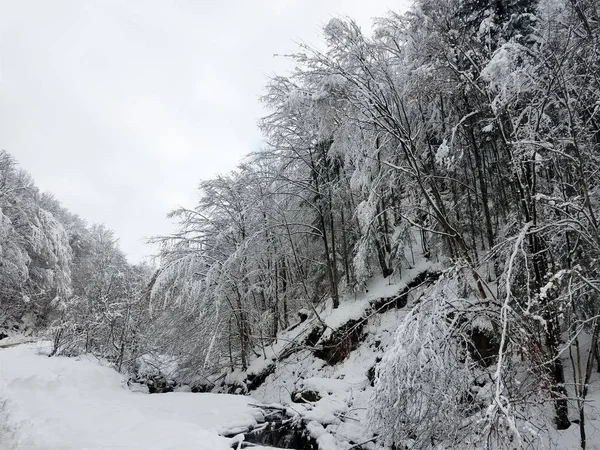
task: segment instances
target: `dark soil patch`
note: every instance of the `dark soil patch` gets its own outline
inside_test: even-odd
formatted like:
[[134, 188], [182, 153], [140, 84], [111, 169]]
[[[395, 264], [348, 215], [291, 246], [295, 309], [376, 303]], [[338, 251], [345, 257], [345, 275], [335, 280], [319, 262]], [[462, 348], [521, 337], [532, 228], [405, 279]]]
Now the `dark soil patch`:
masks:
[[469, 344], [469, 350], [472, 357], [481, 364], [486, 367], [490, 366], [496, 361], [500, 348], [500, 343], [493, 331], [477, 327], [473, 327], [470, 334], [471, 340]]
[[314, 347], [318, 342], [320, 338], [323, 334], [325, 331], [325, 327], [323, 326], [317, 326], [311, 331], [307, 337], [306, 341], [306, 345], [312, 347]]
[[324, 360], [332, 366], [346, 359], [352, 351], [356, 349], [365, 336], [363, 331], [367, 318], [359, 318], [361, 319], [351, 320], [333, 332], [332, 336], [321, 344], [314, 352], [315, 356]]

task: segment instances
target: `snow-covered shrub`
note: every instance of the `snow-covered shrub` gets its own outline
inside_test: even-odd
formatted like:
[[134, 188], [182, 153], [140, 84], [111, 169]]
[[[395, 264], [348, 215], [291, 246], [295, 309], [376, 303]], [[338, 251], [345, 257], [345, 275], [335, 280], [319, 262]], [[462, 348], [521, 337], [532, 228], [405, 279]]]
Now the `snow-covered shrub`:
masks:
[[[530, 368], [540, 364], [539, 351], [527, 321], [516, 314], [505, 317], [501, 308], [492, 302], [483, 302], [473, 294], [460, 271], [447, 271], [408, 314], [396, 332], [395, 343], [387, 352], [378, 366], [368, 417], [370, 427], [385, 444], [404, 445], [411, 449], [444, 449], [515, 448], [536, 441], [537, 435], [533, 433], [535, 416], [532, 411], [542, 410], [549, 399], [538, 387], [542, 384], [540, 374]], [[477, 339], [486, 341], [483, 349]], [[501, 327], [502, 321], [508, 321], [506, 327]]]
[[446, 304], [436, 300], [430, 300], [415, 307], [407, 316], [397, 331], [395, 344], [379, 364], [374, 393], [370, 403], [369, 420], [371, 428], [382, 437], [386, 443], [411, 443], [411, 448], [432, 448], [438, 445], [453, 445], [464, 440], [470, 431], [463, 426], [469, 412], [473, 408], [471, 388], [476, 377], [475, 364], [465, 350], [466, 338], [456, 332], [459, 318]]

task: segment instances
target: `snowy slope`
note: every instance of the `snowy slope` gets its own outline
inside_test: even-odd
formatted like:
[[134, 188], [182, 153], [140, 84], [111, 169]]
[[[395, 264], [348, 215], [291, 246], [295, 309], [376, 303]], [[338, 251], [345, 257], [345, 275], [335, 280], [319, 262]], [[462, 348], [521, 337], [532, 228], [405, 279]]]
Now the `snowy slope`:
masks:
[[219, 433], [255, 425], [262, 413], [248, 405], [254, 401], [249, 397], [215, 394], [176, 393], [153, 395], [128, 391], [124, 378], [113, 370], [92, 359], [49, 358], [43, 354], [48, 345], [29, 344], [0, 350], [0, 449], [51, 450], [165, 449], [224, 450], [230, 448], [230, 440], [219, 436]]
[[[320, 450], [345, 450], [351, 448], [368, 450], [383, 449], [382, 444], [372, 442], [373, 436], [366, 426], [367, 409], [374, 390], [371, 381], [374, 367], [381, 357], [393, 344], [397, 328], [423, 292], [428, 289], [428, 285], [417, 288], [412, 292], [405, 307], [375, 313], [369, 309], [370, 302], [378, 296], [387, 297], [403, 288], [421, 271], [432, 268], [423, 263], [417, 270], [406, 271], [403, 278], [392, 283], [382, 279], [374, 280], [367, 293], [359, 298], [345, 298], [338, 309], [334, 310], [328, 307], [320, 311], [321, 319], [329, 326], [323, 336], [331, 336], [337, 327], [343, 326], [346, 322], [366, 317], [363, 333], [363, 339], [344, 361], [331, 365], [316, 356], [314, 349], [304, 348], [282, 359], [273, 358], [276, 367], [258, 388], [251, 390], [250, 394], [261, 402], [281, 404], [294, 414], [301, 417], [310, 433], [318, 442]], [[551, 404], [541, 405], [542, 415], [537, 407], [525, 412], [533, 423], [539, 423], [537, 447], [529, 448], [572, 450], [580, 448], [578, 423], [574, 422], [568, 430], [558, 431], [551, 427], [552, 413]], [[588, 397], [586, 425], [588, 436], [587, 449], [600, 450], [600, 373], [594, 373]], [[567, 376], [567, 389], [572, 390], [572, 369], [567, 350], [563, 355]], [[571, 420], [577, 420], [576, 401], [571, 401], [569, 405]], [[252, 368], [265, 366], [264, 358], [258, 357]], [[309, 319], [305, 322], [307, 327], [316, 322]], [[300, 396], [308, 401], [298, 402]], [[293, 333], [301, 335], [296, 328]], [[282, 336], [290, 337], [283, 332]]]
[[[347, 322], [360, 319], [370, 312], [372, 306], [372, 302], [381, 298], [390, 297], [407, 287], [406, 283], [417, 275], [435, 267], [432, 263], [420, 257], [414, 267], [404, 270], [401, 277], [393, 276], [387, 279], [380, 276], [373, 277], [369, 282], [364, 292], [355, 294], [347, 294], [342, 297], [339, 308], [333, 309], [331, 300], [327, 301], [318, 311], [319, 317], [326, 328], [319, 340], [325, 340], [330, 337], [332, 333]], [[319, 319], [313, 314], [307, 311], [310, 316], [305, 322], [289, 329], [281, 331], [274, 342], [260, 351], [261, 355], [251, 361], [246, 374], [234, 374], [243, 381], [246, 376], [254, 376], [263, 371], [313, 331], [314, 327], [320, 325]]]
[[[404, 288], [419, 275], [434, 268], [431, 263], [422, 260], [414, 268], [403, 270], [403, 276], [394, 279], [373, 278], [362, 295], [348, 296], [342, 300], [339, 309], [332, 309], [329, 304], [319, 312], [326, 329], [319, 342], [330, 338], [338, 328], [349, 322], [364, 319], [363, 339], [344, 361], [333, 365], [315, 356], [313, 349], [305, 348], [276, 363], [276, 368], [257, 389], [251, 391], [250, 395], [264, 403], [275, 403], [283, 405], [303, 420], [312, 436], [317, 440], [321, 450], [347, 449], [353, 445], [365, 443], [358, 448], [374, 448], [373, 443], [367, 442], [373, 437], [365, 427], [367, 407], [373, 389], [369, 375], [379, 358], [394, 341], [395, 332], [413, 303], [422, 292], [422, 288], [415, 288], [408, 298], [408, 306], [399, 309], [393, 308], [385, 312], [377, 312], [372, 309], [373, 302], [378, 299], [392, 297]], [[306, 392], [316, 392], [321, 399], [299, 404], [293, 397]], [[264, 358], [260, 357], [252, 364], [249, 372], [254, 373], [258, 368], [266, 365]], [[308, 328], [318, 323], [314, 318], [299, 326]], [[288, 342], [289, 336], [284, 332], [280, 335], [287, 337], [283, 341]], [[293, 333], [302, 336], [296, 328]]]
[[[322, 449], [346, 448], [352, 444], [363, 442], [371, 438], [365, 427], [366, 409], [372, 389], [368, 376], [369, 369], [373, 367], [383, 351], [392, 344], [395, 330], [407, 311], [393, 310], [379, 316], [372, 317], [366, 327], [366, 339], [351, 354], [345, 362], [332, 366], [314, 356], [310, 350], [304, 350], [293, 355], [278, 365], [274, 373], [256, 390], [251, 392], [252, 396], [265, 403], [279, 403], [288, 407], [304, 418], [314, 429], [319, 423], [332, 438], [330, 446], [322, 445]], [[293, 403], [292, 396], [295, 392], [316, 391], [322, 399], [315, 402], [305, 403]]]

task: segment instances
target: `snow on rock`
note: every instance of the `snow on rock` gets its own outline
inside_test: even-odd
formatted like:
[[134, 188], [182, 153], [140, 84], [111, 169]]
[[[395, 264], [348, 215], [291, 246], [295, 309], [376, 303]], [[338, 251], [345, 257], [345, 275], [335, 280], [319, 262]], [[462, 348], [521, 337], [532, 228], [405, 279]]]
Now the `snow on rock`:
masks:
[[167, 449], [222, 450], [230, 449], [230, 440], [218, 435], [233, 429], [254, 426], [262, 417], [262, 413], [249, 405], [254, 401], [249, 397], [219, 394], [193, 394], [184, 392], [152, 395], [128, 391], [124, 377], [92, 358], [47, 357], [48, 344], [27, 344], [0, 350], [0, 440], [0, 449], [49, 450]]
[[323, 340], [329, 338], [334, 331], [338, 328], [352, 320], [364, 318], [372, 306], [372, 302], [378, 299], [393, 296], [406, 287], [408, 282], [418, 275], [432, 268], [433, 264], [429, 260], [421, 259], [412, 268], [403, 270], [402, 277], [395, 279], [393, 275], [387, 279], [380, 275], [373, 277], [368, 283], [364, 293], [357, 295], [353, 298], [349, 295], [345, 296], [340, 303], [339, 307], [334, 310], [329, 303], [324, 312], [324, 321], [328, 328], [321, 338]]
[[227, 374], [225, 379], [225, 383], [229, 386], [235, 387], [235, 388], [240, 390], [240, 392], [244, 392], [246, 389], [246, 374], [237, 368], [236, 370]]
[[313, 421], [307, 425], [307, 428], [312, 437], [316, 439], [320, 450], [337, 450], [338, 447], [334, 438], [331, 434], [328, 433], [320, 423]]
[[[364, 442], [372, 437], [365, 428], [366, 409], [372, 390], [368, 376], [379, 355], [392, 344], [396, 328], [406, 314], [406, 310], [393, 309], [385, 313], [374, 315], [365, 325], [365, 340], [341, 363], [331, 366], [315, 356], [310, 349], [305, 349], [294, 354], [283, 361], [259, 388], [253, 391], [251, 395], [264, 403], [277, 403], [287, 406], [304, 420], [310, 433], [318, 442], [320, 450], [327, 449], [347, 449], [351, 442]], [[317, 402], [295, 403], [291, 397], [295, 392], [316, 391], [321, 397]]]
[[[275, 403], [283, 405], [303, 420], [312, 437], [317, 440], [320, 450], [345, 449], [356, 443], [369, 441], [373, 437], [365, 427], [367, 406], [372, 392], [371, 379], [375, 365], [385, 351], [393, 344], [395, 331], [410, 309], [412, 301], [417, 299], [424, 287], [416, 287], [405, 308], [380, 308], [375, 313], [374, 306], [378, 300], [394, 297], [422, 274], [437, 268], [428, 261], [421, 258], [409, 269], [404, 269], [401, 276], [384, 278], [375, 276], [368, 284], [363, 293], [345, 296], [337, 309], [333, 309], [330, 302], [318, 311], [327, 328], [319, 340], [320, 345], [351, 321], [361, 321], [362, 330], [360, 343], [339, 363], [329, 364], [318, 357], [312, 348], [303, 347], [283, 358], [275, 351], [270, 361], [277, 361], [263, 383], [250, 394], [264, 403]], [[312, 315], [306, 322], [279, 335], [278, 342], [285, 341], [287, 346], [293, 339], [292, 335], [301, 336], [321, 323]], [[298, 402], [298, 394], [316, 392], [318, 400]], [[308, 395], [302, 399], [316, 397]], [[262, 364], [264, 358], [259, 358]]]
[[304, 390], [310, 390], [318, 392], [323, 396], [329, 395], [338, 390], [345, 390], [349, 387], [349, 383], [342, 379], [333, 379], [329, 378], [312, 377], [301, 381], [301, 385]]

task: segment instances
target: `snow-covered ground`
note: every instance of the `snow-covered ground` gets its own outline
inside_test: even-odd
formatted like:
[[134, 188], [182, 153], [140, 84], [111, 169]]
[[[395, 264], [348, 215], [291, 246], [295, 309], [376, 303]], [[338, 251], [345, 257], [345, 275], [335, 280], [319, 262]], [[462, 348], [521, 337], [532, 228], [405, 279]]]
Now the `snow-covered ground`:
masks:
[[110, 449], [211, 450], [229, 449], [231, 441], [218, 434], [252, 425], [262, 418], [260, 411], [249, 405], [254, 401], [250, 397], [216, 394], [195, 394], [183, 392], [151, 395], [129, 390], [122, 375], [92, 358], [47, 357], [48, 344], [22, 344], [0, 350], [0, 449], [45, 450], [106, 450]]
[[[277, 351], [282, 351], [294, 336], [300, 338], [307, 333], [316, 322], [310, 318], [291, 332], [282, 332], [279, 337], [286, 337], [272, 348], [273, 358], [267, 361], [262, 355], [252, 362], [251, 368], [255, 374], [270, 362], [276, 362], [276, 368], [257, 389], [252, 390], [249, 394], [263, 403], [280, 404], [305, 420], [309, 432], [318, 442], [320, 450], [345, 450], [358, 443], [362, 443], [361, 448], [373, 450], [382, 448], [380, 443], [369, 442], [374, 436], [366, 427], [367, 410], [374, 391], [370, 378], [374, 375], [370, 370], [393, 344], [397, 329], [420, 296], [429, 287], [416, 288], [409, 298], [406, 307], [379, 313], [370, 312], [370, 301], [380, 297], [388, 297], [402, 289], [420, 272], [431, 268], [423, 262], [413, 269], [404, 271], [403, 276], [400, 280], [373, 279], [368, 288], [368, 292], [355, 298], [348, 296], [342, 300], [339, 309], [332, 309], [330, 303], [318, 313], [329, 329], [322, 336], [331, 336], [334, 331], [348, 321], [368, 316], [364, 328], [364, 338], [346, 359], [334, 365], [330, 365], [314, 355], [313, 348], [304, 348], [281, 360], [277, 360]], [[553, 407], [549, 404], [532, 405], [525, 413], [529, 420], [536, 425], [538, 439], [531, 449], [557, 450], [575, 450], [580, 448], [579, 425], [575, 421], [568, 430], [558, 431], [552, 427]], [[586, 404], [586, 415], [587, 449], [600, 450], [600, 373], [595, 372], [592, 377]], [[573, 398], [572, 373], [571, 363], [567, 351], [562, 355], [567, 377], [567, 389]], [[298, 404], [297, 395], [318, 393], [317, 399]], [[578, 414], [575, 401], [569, 401], [570, 420], [577, 420]], [[584, 355], [589, 345], [584, 340], [582, 350]]]
[[[373, 277], [368, 283], [365, 290], [359, 293], [343, 295], [338, 309], [334, 309], [330, 299], [318, 310], [319, 316], [327, 328], [320, 339], [324, 340], [331, 336], [332, 332], [349, 321], [363, 318], [371, 308], [371, 302], [380, 298], [393, 296], [406, 287], [406, 283], [420, 273], [437, 267], [419, 255], [417, 262], [412, 268], [404, 269], [402, 276], [398, 277], [393, 276], [386, 279], [379, 275]], [[265, 353], [252, 360], [246, 374], [236, 373], [230, 375], [229, 382], [236, 376], [243, 381], [246, 375], [256, 375], [262, 371], [271, 364], [288, 348], [307, 336], [319, 322], [315, 316], [309, 311], [305, 310], [307, 314], [312, 316], [305, 323], [279, 333], [275, 342], [260, 351]]]
[[[375, 444], [369, 442], [373, 436], [366, 428], [366, 411], [373, 389], [368, 375], [379, 358], [394, 341], [395, 331], [422, 290], [417, 288], [409, 298], [407, 307], [376, 314], [372, 310], [372, 301], [393, 296], [406, 287], [408, 283], [421, 273], [433, 268], [432, 263], [422, 260], [412, 268], [403, 270], [402, 277], [387, 279], [375, 276], [361, 295], [347, 295], [341, 300], [339, 308], [333, 310], [329, 302], [319, 313], [327, 328], [320, 339], [327, 339], [335, 330], [349, 321], [369, 317], [364, 324], [364, 339], [343, 362], [332, 366], [314, 355], [312, 349], [306, 348], [277, 363], [275, 370], [261, 386], [251, 392], [252, 396], [267, 404], [272, 403], [283, 405], [305, 420], [310, 435], [317, 440], [320, 450], [332, 450], [345, 449], [362, 442], [362, 448], [376, 448]], [[292, 397], [296, 394], [309, 391], [318, 393], [320, 398], [317, 402], [296, 403]], [[299, 337], [309, 332], [311, 328], [310, 319], [292, 331]], [[259, 356], [251, 365], [252, 373], [265, 367], [268, 362]], [[288, 331], [279, 335], [287, 337], [280, 342], [285, 343], [294, 338]], [[280, 344], [274, 349], [281, 351], [284, 345]], [[312, 325], [318, 323], [312, 318]]]
[[[315, 438], [322, 438], [319, 442], [321, 449], [331, 450], [348, 448], [353, 443], [365, 442], [372, 437], [365, 426], [367, 405], [373, 389], [368, 378], [368, 373], [375, 363], [377, 358], [393, 341], [396, 328], [407, 311], [394, 309], [384, 314], [374, 316], [365, 327], [365, 339], [350, 355], [345, 361], [333, 366], [315, 357], [309, 349], [296, 353], [278, 365], [274, 373], [256, 390], [250, 394], [264, 403], [277, 403], [288, 407], [309, 422], [309, 430]], [[320, 401], [305, 403], [295, 403], [291, 398], [293, 393], [311, 391], [319, 393]], [[327, 435], [330, 442], [324, 442]], [[317, 427], [323, 428], [319, 434]]]
[[[254, 425], [262, 419], [262, 413], [251, 405], [255, 403], [282, 405], [290, 415], [302, 418], [308, 432], [318, 443], [320, 450], [345, 450], [360, 442], [365, 450], [380, 448], [365, 425], [368, 405], [373, 393], [372, 368], [393, 343], [397, 327], [428, 286], [416, 288], [409, 297], [406, 307], [375, 313], [370, 308], [373, 300], [395, 294], [416, 276], [431, 267], [423, 261], [397, 279], [373, 279], [364, 294], [344, 298], [339, 308], [334, 310], [329, 303], [319, 310], [320, 319], [327, 325], [325, 338], [348, 321], [366, 317], [363, 332], [364, 338], [345, 360], [332, 366], [314, 355], [313, 348], [301, 347], [279, 359], [294, 342], [300, 341], [319, 323], [312, 313], [306, 321], [293, 328], [280, 333], [278, 340], [253, 361], [247, 374], [236, 372], [228, 376], [232, 383], [237, 377], [242, 386], [248, 374], [256, 375], [273, 363], [275, 368], [262, 384], [251, 392], [252, 397], [220, 394], [195, 394], [184, 392], [152, 395], [130, 391], [122, 376], [92, 357], [71, 358], [47, 357], [48, 343], [26, 343], [27, 339], [17, 337], [0, 342], [0, 449], [49, 450], [166, 449], [227, 450], [235, 442], [220, 435], [233, 434]], [[579, 431], [576, 422], [567, 430], [559, 432], [548, 427], [552, 412], [549, 404], [532, 411], [530, 418], [547, 409], [549, 417], [540, 417], [539, 442], [534, 448], [558, 450], [574, 450], [579, 448]], [[588, 449], [600, 450], [600, 373], [594, 373], [588, 397], [587, 416]], [[572, 373], [567, 351], [563, 356], [568, 376], [567, 387], [572, 392]], [[298, 404], [296, 395], [305, 393], [317, 394], [318, 399]], [[577, 419], [576, 403], [570, 402], [571, 419]]]

